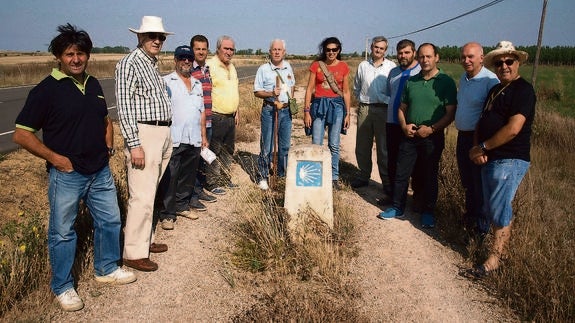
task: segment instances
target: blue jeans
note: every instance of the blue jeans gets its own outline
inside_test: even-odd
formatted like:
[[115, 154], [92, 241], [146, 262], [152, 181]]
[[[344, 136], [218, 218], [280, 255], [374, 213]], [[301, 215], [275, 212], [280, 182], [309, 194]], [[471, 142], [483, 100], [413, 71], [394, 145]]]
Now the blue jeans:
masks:
[[481, 166], [475, 164], [469, 157], [469, 151], [473, 146], [473, 132], [459, 132], [457, 139], [456, 154], [457, 161], [461, 182], [465, 192], [465, 202], [466, 212], [463, 220], [466, 227], [476, 229], [481, 233], [486, 233], [489, 231], [490, 221], [483, 211], [483, 198], [481, 174]]
[[[258, 173], [257, 180], [267, 179], [269, 175], [269, 171], [275, 137], [274, 135], [275, 119], [274, 121], [275, 107], [271, 104], [265, 102], [262, 108], [261, 115], [261, 124], [260, 153], [258, 159]], [[277, 169], [277, 175], [283, 178], [286, 174], [288, 153], [290, 148], [292, 121], [292, 117], [288, 108], [278, 110], [278, 145], [277, 150], [278, 154]]]
[[495, 226], [504, 227], [510, 225], [513, 216], [512, 203], [517, 190], [521, 182], [529, 167], [530, 163], [524, 160], [518, 159], [502, 159], [490, 161], [482, 167], [481, 173], [482, 177], [484, 202], [484, 212], [489, 215], [492, 222]]
[[[325, 129], [327, 125], [328, 137], [328, 147], [331, 153], [332, 180], [339, 180], [339, 166], [340, 144], [340, 134], [342, 130], [342, 125], [345, 107], [338, 101], [344, 102], [341, 98], [331, 99], [338, 103], [331, 106], [327, 109], [334, 109], [330, 112], [334, 121], [330, 123], [326, 122], [327, 113], [321, 116], [314, 116], [312, 123], [312, 144], [322, 145], [323, 143]], [[314, 106], [315, 104], [318, 99], [314, 99]], [[321, 100], [325, 100], [325, 98], [321, 98]]]
[[414, 171], [415, 166], [423, 168], [415, 170], [418, 184], [417, 190], [418, 196], [423, 202], [423, 212], [435, 213], [434, 211], [438, 196], [438, 182], [439, 164], [445, 144], [445, 137], [443, 132], [438, 132], [426, 138], [413, 138], [403, 137], [399, 147], [396, 176], [393, 187], [393, 207], [403, 211], [405, 209], [409, 178]]
[[118, 268], [117, 262], [120, 258], [120, 243], [119, 239], [121, 226], [120, 213], [117, 198], [116, 187], [108, 165], [96, 173], [89, 175], [84, 175], [77, 172], [65, 173], [59, 171], [53, 167], [49, 169], [49, 181], [48, 196], [50, 207], [50, 215], [48, 233], [48, 245], [51, 269], [52, 270], [51, 289], [57, 296], [75, 285], [71, 273], [76, 251], [77, 236], [74, 227], [75, 220], [79, 210], [79, 203], [82, 199], [88, 208], [93, 219], [94, 261], [95, 274], [99, 276], [110, 274]]

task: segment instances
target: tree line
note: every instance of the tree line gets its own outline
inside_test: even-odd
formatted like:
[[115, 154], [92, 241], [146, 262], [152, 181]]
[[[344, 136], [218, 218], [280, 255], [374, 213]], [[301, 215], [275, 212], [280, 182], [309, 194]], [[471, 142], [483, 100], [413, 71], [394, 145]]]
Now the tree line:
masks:
[[[556, 47], [542, 46], [540, 54], [540, 63], [547, 65], [575, 65], [575, 47], [569, 46], [554, 46]], [[456, 46], [444, 46], [439, 48], [440, 57], [443, 61], [452, 62], [458, 62], [460, 57], [460, 47]], [[91, 53], [113, 53], [126, 54], [130, 52], [130, 48], [125, 46], [107, 46], [103, 47], [94, 47]], [[235, 54], [250, 56], [260, 56], [267, 55], [267, 51], [260, 49], [238, 49]], [[529, 55], [528, 63], [533, 63], [537, 47], [535, 46], [517, 46], [517, 49], [527, 52]], [[355, 52], [351, 53], [341, 54], [345, 57], [365, 57], [365, 52], [360, 53]], [[496, 47], [484, 46], [484, 52], [487, 53]], [[297, 58], [310, 57], [310, 55], [296, 55]], [[292, 59], [294, 55], [289, 55]]]
[[[549, 65], [575, 65], [575, 47], [567, 46], [558, 46], [552, 47], [546, 46], [542, 46], [539, 60], [540, 64]], [[442, 61], [454, 62], [458, 62], [460, 58], [460, 51], [461, 47], [455, 46], [445, 46], [439, 48], [440, 57]], [[516, 49], [527, 52], [529, 56], [528, 63], [532, 63], [534, 62], [537, 46], [517, 46]], [[484, 53], [487, 53], [496, 48], [494, 46], [484, 46]]]

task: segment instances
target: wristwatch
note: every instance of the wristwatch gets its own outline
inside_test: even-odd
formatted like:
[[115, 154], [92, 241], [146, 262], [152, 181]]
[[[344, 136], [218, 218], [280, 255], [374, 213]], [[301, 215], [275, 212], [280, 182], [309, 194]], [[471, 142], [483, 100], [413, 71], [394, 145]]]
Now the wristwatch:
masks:
[[485, 142], [482, 142], [478, 145], [484, 153], [487, 153], [487, 148], [486, 150]]
[[109, 156], [114, 156], [115, 152], [115, 149], [112, 147], [108, 147], [108, 152]]

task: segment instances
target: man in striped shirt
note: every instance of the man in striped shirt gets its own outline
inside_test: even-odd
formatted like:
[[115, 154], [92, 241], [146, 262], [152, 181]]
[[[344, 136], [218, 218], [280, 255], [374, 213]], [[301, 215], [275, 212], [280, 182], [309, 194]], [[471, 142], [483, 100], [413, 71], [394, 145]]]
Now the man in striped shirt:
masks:
[[166, 89], [166, 83], [157, 70], [157, 57], [168, 34], [174, 34], [165, 31], [160, 17], [144, 16], [139, 30], [128, 29], [137, 34], [138, 47], [118, 62], [115, 73], [117, 106], [121, 129], [125, 142], [125, 147], [129, 192], [126, 223], [124, 233], [125, 238], [123, 256], [125, 265], [141, 271], [155, 271], [159, 266], [148, 257], [150, 252], [167, 252], [167, 245], [153, 242], [154, 238], [152, 231], [154, 201], [158, 184], [168, 164], [172, 151], [172, 144], [170, 129], [172, 115], [171, 102]]

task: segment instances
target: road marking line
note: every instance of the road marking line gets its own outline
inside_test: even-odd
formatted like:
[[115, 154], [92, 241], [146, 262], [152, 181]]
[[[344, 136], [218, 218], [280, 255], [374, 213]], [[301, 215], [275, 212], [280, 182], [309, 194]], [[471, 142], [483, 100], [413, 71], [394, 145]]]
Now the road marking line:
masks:
[[0, 133], [0, 136], [6, 135], [14, 133], [14, 130], [6, 132], [3, 133]]

